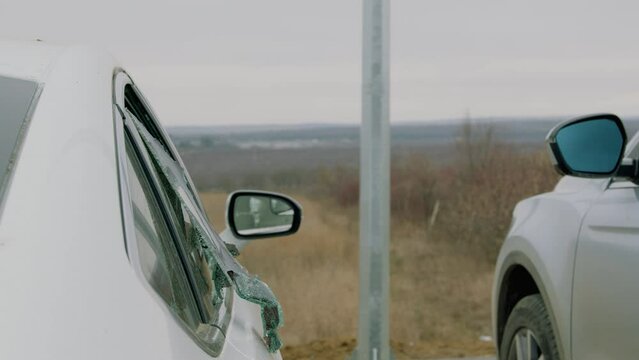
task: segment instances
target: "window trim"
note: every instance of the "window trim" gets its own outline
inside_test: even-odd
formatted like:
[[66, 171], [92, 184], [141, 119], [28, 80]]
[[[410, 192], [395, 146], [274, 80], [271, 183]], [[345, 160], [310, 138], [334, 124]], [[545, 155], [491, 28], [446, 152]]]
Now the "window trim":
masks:
[[[170, 156], [179, 164], [181, 169], [186, 169], [186, 168], [181, 158], [177, 156], [178, 152], [174, 145], [170, 140], [170, 137], [167, 131], [158, 123], [157, 118], [158, 118], [147, 100], [128, 75], [122, 69], [115, 76], [116, 87], [114, 93], [114, 104], [120, 106], [123, 112], [125, 109], [125, 89], [128, 84], [136, 95], [145, 109], [149, 114], [151, 118], [152, 124], [155, 129], [163, 139], [169, 139], [169, 141], [163, 141], [163, 145], [166, 146]], [[190, 189], [193, 193], [195, 201], [203, 214], [206, 214], [205, 209], [195, 189]], [[190, 175], [186, 170], [185, 175], [188, 181], [190, 188], [194, 183]]]
[[166, 224], [169, 233], [177, 249], [181, 264], [186, 274], [188, 281], [188, 286], [195, 300], [201, 323], [207, 323], [211, 320], [207, 318], [201, 299], [195, 295], [195, 282], [194, 275], [187, 265], [185, 257], [185, 250], [180, 241], [175, 241], [180, 238], [175, 223], [175, 219], [171, 216], [170, 207], [165, 195], [159, 190], [162, 185], [156, 173], [150, 168], [151, 160], [147, 152], [140, 150], [144, 145], [137, 131], [132, 123], [132, 119], [128, 115], [125, 110], [124, 126], [125, 136], [130, 136], [134, 151], [140, 162], [146, 177], [149, 182], [157, 202], [160, 208], [161, 214]]
[[[16, 166], [20, 159], [25, 141], [38, 103], [44, 88], [44, 84], [40, 82], [36, 82], [36, 87], [23, 122], [17, 136], [15, 145], [13, 149], [11, 157], [13, 161], [6, 170], [8, 172], [4, 175], [4, 179], [0, 174], [0, 217], [1, 219], [4, 209], [6, 200], [13, 181]], [[10, 77], [13, 79], [28, 81], [33, 81], [31, 80], [19, 77]]]
[[[157, 190], [153, 185], [143, 158], [140, 154], [134, 142], [134, 137], [127, 132], [124, 135], [126, 147], [127, 138], [132, 147], [131, 150], [137, 164], [131, 164], [132, 167], [138, 166], [144, 178], [139, 180], [142, 187], [148, 186], [151, 193], [153, 204], [156, 208], [150, 211], [156, 211], [160, 217], [164, 220], [164, 212], [156, 194]], [[201, 322], [201, 317], [197, 308], [196, 300], [193, 296], [191, 287], [187, 279], [188, 275], [185, 270], [179, 254], [163, 254], [168, 261], [174, 261], [176, 266], [181, 272], [180, 277], [183, 282], [181, 285], [186, 292], [185, 295], [189, 304], [193, 306], [193, 310], [196, 321]], [[146, 276], [142, 270], [139, 253], [138, 242], [138, 238], [135, 234], [136, 230], [135, 217], [133, 211], [133, 206], [131, 206], [131, 212], [129, 219], [132, 219], [132, 228], [135, 238], [135, 245], [137, 265], [142, 275], [143, 280], [149, 287], [153, 294], [158, 296], [161, 303], [166, 303], [166, 300], [161, 297], [150, 283]], [[175, 248], [174, 240], [168, 224], [164, 224], [166, 232], [169, 237], [168, 241], [172, 242]], [[130, 195], [131, 191], [129, 186], [127, 189], [127, 195], [130, 199], [129, 204], [134, 204]], [[174, 314], [185, 327], [189, 327], [182, 318]], [[128, 155], [125, 147], [125, 153], [128, 161]], [[130, 173], [126, 174], [128, 182]], [[127, 173], [129, 169], [125, 164]]]
[[[140, 151], [138, 147], [142, 143], [136, 128], [131, 134], [126, 123], [133, 121], [127, 117], [124, 109], [125, 97], [124, 89], [128, 84], [135, 90], [136, 94], [148, 111], [157, 130], [166, 139], [170, 139], [165, 131], [157, 122], [154, 114], [127, 74], [121, 69], [115, 69], [113, 80], [113, 106], [116, 159], [116, 164], [118, 172], [118, 181], [125, 251], [139, 279], [152, 294], [159, 297], [152, 288], [142, 273], [135, 229], [128, 176], [125, 138], [128, 131], [131, 137], [132, 144], [154, 193], [161, 212], [166, 222], [167, 227], [177, 249], [181, 248], [176, 226], [171, 219], [166, 200], [158, 189], [160, 183], [154, 171], [148, 169], [149, 160], [146, 153]], [[191, 280], [192, 274], [186, 265], [182, 250], [178, 250], [183, 270], [188, 280], [186, 286], [190, 292], [193, 303], [197, 305], [197, 313], [200, 317], [201, 326], [209, 327], [205, 331], [211, 342], [205, 341], [178, 316], [166, 306], [162, 307], [201, 349], [213, 357], [219, 356], [225, 343], [225, 333], [230, 322], [234, 294], [228, 291], [223, 302], [227, 312], [214, 324], [207, 323], [200, 300], [196, 294]], [[184, 166], [173, 145], [169, 140], [166, 145], [171, 154], [184, 170]], [[198, 207], [204, 213], [199, 197], [195, 194]], [[187, 180], [192, 184], [190, 177], [186, 171]]]

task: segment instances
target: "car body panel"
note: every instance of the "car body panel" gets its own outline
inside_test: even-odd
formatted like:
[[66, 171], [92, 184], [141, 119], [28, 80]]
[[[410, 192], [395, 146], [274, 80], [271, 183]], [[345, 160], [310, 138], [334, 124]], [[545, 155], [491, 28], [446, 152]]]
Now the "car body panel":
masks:
[[[118, 182], [113, 109], [113, 75], [121, 66], [106, 53], [84, 47], [58, 48], [40, 44], [17, 45], [0, 43], [0, 75], [37, 80], [43, 87], [21, 149], [0, 219], [0, 304], [0, 359], [211, 359], [176, 322], [172, 314], [128, 260], [125, 248]], [[269, 354], [262, 338], [260, 307], [235, 296], [231, 321], [220, 359], [281, 359], [279, 352]], [[23, 65], [9, 66], [20, 59], [27, 59]]]
[[577, 251], [573, 289], [572, 325], [573, 355], [574, 359], [634, 359], [639, 351], [639, 343], [636, 338], [639, 321], [639, 307], [635, 304], [639, 298], [639, 283], [637, 279], [637, 270], [639, 266], [639, 188], [631, 182], [625, 181], [612, 184], [601, 196], [593, 200], [592, 206], [584, 220]]
[[[0, 283], [4, 292], [12, 296], [0, 296], [0, 316], [4, 325], [0, 328], [0, 358], [69, 358], [74, 359], [87, 358], [146, 357], [148, 347], [156, 348], [160, 359], [170, 359], [171, 349], [168, 343], [158, 344], [150, 340], [161, 338], [169, 339], [160, 308], [148, 306], [148, 295], [134, 275], [123, 248], [113, 132], [113, 124], [110, 102], [112, 69], [116, 64], [104, 55], [81, 49], [69, 49], [60, 55], [58, 65], [49, 75], [36, 108], [16, 166], [0, 224]], [[90, 288], [87, 292], [88, 284], [101, 284]], [[121, 311], [104, 311], [115, 308]]]
[[526, 199], [518, 203], [513, 213], [513, 223], [499, 254], [496, 269], [496, 279], [493, 291], [493, 326], [495, 333], [495, 339], [499, 340], [497, 318], [500, 294], [504, 277], [510, 267], [520, 265], [525, 267], [535, 280], [548, 307], [555, 332], [558, 339], [559, 350], [563, 357], [570, 360], [571, 354], [570, 336], [573, 270], [575, 252], [582, 220], [588, 210], [591, 199], [600, 195], [607, 185], [607, 180], [589, 180], [570, 177], [563, 177], [557, 185], [555, 191]]

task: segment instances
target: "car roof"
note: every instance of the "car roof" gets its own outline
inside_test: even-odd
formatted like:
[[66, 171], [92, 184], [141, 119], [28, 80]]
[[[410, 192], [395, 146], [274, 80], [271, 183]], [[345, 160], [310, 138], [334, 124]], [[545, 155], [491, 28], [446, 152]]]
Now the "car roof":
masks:
[[63, 46], [56, 46], [40, 41], [12, 41], [0, 40], [0, 75], [9, 77], [32, 80], [38, 82], [44, 82], [53, 65], [59, 56], [67, 47]]

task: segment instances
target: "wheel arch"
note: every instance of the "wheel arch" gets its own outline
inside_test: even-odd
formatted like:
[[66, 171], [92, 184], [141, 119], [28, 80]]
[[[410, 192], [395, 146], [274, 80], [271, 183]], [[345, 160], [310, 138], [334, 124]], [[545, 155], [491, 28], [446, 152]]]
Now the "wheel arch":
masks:
[[500, 348], [507, 320], [515, 305], [523, 298], [529, 295], [538, 294], [541, 296], [549, 316], [557, 345], [561, 354], [565, 354], [561, 334], [558, 327], [551, 300], [542, 280], [542, 278], [530, 259], [521, 252], [513, 252], [504, 259], [499, 276], [498, 291], [496, 306], [495, 340], [497, 349]]

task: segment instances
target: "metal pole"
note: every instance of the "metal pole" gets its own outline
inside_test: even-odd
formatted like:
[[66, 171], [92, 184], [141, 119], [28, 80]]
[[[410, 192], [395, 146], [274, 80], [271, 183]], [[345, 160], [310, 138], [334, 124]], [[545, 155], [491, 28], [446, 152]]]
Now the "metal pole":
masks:
[[389, 264], [390, 210], [390, 141], [389, 118], [389, 90], [390, 68], [389, 63], [390, 11], [390, 0], [363, 0], [363, 51], [362, 122], [360, 136], [360, 274], [358, 343], [354, 358], [361, 360], [387, 360], [391, 358], [389, 339]]

